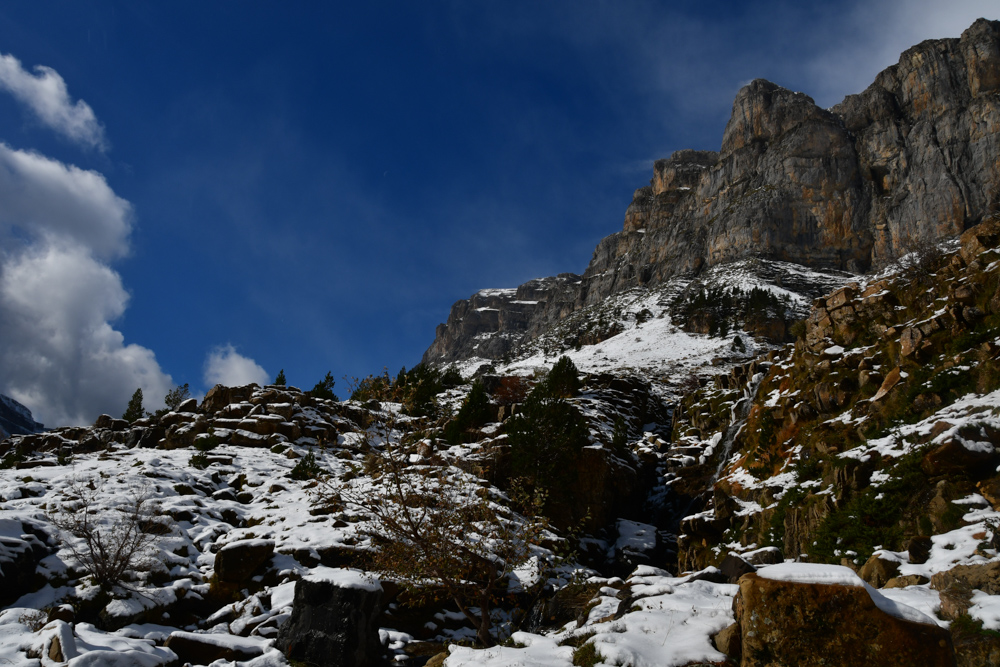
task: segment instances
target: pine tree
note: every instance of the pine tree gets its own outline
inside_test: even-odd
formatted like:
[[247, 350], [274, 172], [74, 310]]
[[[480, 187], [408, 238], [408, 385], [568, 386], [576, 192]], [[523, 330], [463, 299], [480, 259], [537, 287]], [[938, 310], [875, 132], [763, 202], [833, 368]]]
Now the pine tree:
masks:
[[131, 423], [145, 416], [145, 412], [142, 404], [143, 398], [142, 388], [137, 388], [130, 400], [122, 419], [126, 420]]
[[176, 411], [179, 406], [190, 397], [190, 392], [189, 383], [184, 384], [176, 387], [168, 392], [165, 397], [164, 401], [167, 407], [172, 411]]
[[278, 374], [273, 383], [275, 385], [286, 386], [286, 379], [283, 368], [281, 369]]
[[308, 393], [314, 397], [327, 399], [339, 402], [339, 398], [332, 392], [335, 385], [335, 381], [331, 372], [327, 372], [323, 380], [319, 381]]

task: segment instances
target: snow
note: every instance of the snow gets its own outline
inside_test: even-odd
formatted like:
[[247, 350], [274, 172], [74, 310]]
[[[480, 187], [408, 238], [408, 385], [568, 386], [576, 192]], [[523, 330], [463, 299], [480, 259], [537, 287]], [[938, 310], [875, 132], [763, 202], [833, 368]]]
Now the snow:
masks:
[[445, 662], [446, 667], [456, 667], [460, 665], [466, 667], [554, 667], [558, 665], [572, 665], [573, 649], [570, 647], [559, 647], [555, 639], [523, 632], [516, 632], [511, 637], [512, 643], [523, 644], [526, 648], [496, 647], [491, 649], [479, 650], [453, 645], [448, 648], [451, 652]]
[[371, 575], [359, 570], [343, 568], [334, 568], [321, 566], [312, 569], [304, 579], [311, 582], [327, 582], [341, 588], [358, 589], [373, 592], [382, 591], [382, 587], [378, 580]]
[[862, 587], [864, 583], [853, 570], [844, 566], [807, 563], [783, 563], [760, 568], [757, 573], [761, 577], [767, 579], [794, 583], [836, 585], [855, 587]]
[[223, 648], [236, 650], [252, 654], [261, 652], [270, 646], [269, 641], [258, 638], [234, 636], [230, 634], [214, 633], [198, 633], [183, 631], [174, 631], [171, 636], [190, 640]]
[[612, 618], [620, 603], [618, 597], [602, 594], [583, 627], [565, 629], [549, 636], [520, 632], [514, 633], [511, 640], [524, 648], [503, 647], [481, 650], [453, 646], [445, 666], [510, 667], [521, 666], [570, 667], [574, 650], [568, 646], [559, 647], [559, 642], [580, 635], [593, 635], [586, 641], [593, 642], [605, 665], [629, 665], [633, 667], [672, 667], [698, 662], [718, 662], [726, 658], [712, 646], [711, 636], [733, 623], [732, 602], [738, 586], [690, 580], [685, 577], [673, 577], [656, 568], [641, 565], [629, 579], [634, 599], [631, 609], [616, 621]]
[[783, 563], [760, 568], [757, 573], [762, 578], [793, 583], [831, 585], [864, 588], [878, 608], [884, 612], [898, 618], [917, 623], [936, 624], [934, 618], [915, 608], [908, 605], [896, 598], [890, 598], [867, 584], [852, 570], [844, 566], [808, 563]]
[[973, 594], [971, 601], [973, 605], [969, 608], [968, 612], [971, 617], [982, 621], [984, 629], [996, 631], [1000, 631], [1000, 596], [991, 596], [977, 590]]

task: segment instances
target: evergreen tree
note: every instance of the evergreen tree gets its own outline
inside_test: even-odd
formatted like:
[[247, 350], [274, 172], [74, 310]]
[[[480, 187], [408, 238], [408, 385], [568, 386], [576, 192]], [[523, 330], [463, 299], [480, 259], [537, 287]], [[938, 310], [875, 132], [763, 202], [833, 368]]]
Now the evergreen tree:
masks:
[[278, 374], [273, 383], [275, 385], [286, 386], [286, 379], [283, 368], [281, 369]]
[[341, 400], [334, 394], [333, 389], [335, 382], [331, 372], [328, 371], [323, 379], [316, 384], [313, 389], [308, 392], [313, 397], [326, 399], [334, 401]]
[[168, 392], [165, 397], [164, 401], [166, 405], [170, 410], [175, 411], [185, 401], [190, 398], [190, 392], [189, 383], [184, 384], [176, 387]]
[[550, 397], [567, 398], [577, 395], [581, 387], [578, 370], [570, 358], [566, 356], [561, 356], [547, 375], [545, 383]]
[[145, 416], [145, 412], [142, 404], [143, 400], [142, 388], [137, 388], [130, 400], [122, 419], [126, 420], [131, 423]]
[[481, 382], [477, 380], [473, 384], [470, 392], [455, 418], [445, 427], [445, 438], [452, 445], [460, 444], [462, 440], [462, 435], [468, 431], [479, 428], [496, 418], [495, 409], [491, 409], [490, 400]]

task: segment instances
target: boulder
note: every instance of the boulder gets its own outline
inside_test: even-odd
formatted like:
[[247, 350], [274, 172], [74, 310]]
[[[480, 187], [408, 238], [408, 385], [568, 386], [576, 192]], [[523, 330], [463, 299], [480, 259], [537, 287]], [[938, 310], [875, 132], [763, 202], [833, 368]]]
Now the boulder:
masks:
[[740, 627], [737, 623], [733, 623], [725, 628], [717, 634], [713, 636], [713, 641], [717, 649], [735, 662], [739, 662], [741, 657], [740, 631]]
[[253, 539], [235, 541], [226, 545], [216, 554], [215, 565], [215, 571], [217, 579], [223, 582], [237, 584], [248, 580], [272, 558], [274, 552], [275, 544], [273, 540]]
[[743, 577], [734, 607], [739, 625], [743, 667], [775, 667], [779, 665], [806, 667], [825, 665], [877, 665], [881, 667], [954, 666], [955, 660], [950, 633], [921, 612], [889, 600], [873, 589], [869, 588], [849, 569], [841, 566], [788, 563], [769, 567]]
[[943, 433], [935, 439], [935, 445], [927, 452], [921, 464], [922, 470], [931, 477], [950, 475], [964, 475], [972, 479], [982, 479], [993, 475], [1000, 460], [1000, 455], [994, 447], [994, 442], [1000, 441], [1000, 435], [995, 430], [984, 425], [967, 424]]
[[[21, 596], [34, 590], [36, 586], [36, 568], [42, 559], [52, 551], [35, 533], [45, 535], [32, 526], [13, 519], [1, 519], [0, 526], [7, 535], [0, 538], [0, 605], [6, 606], [12, 604]], [[21, 537], [13, 537], [17, 533]]]
[[970, 605], [974, 590], [979, 590], [989, 595], [1000, 595], [1000, 561], [966, 565], [958, 565], [947, 571], [935, 573], [931, 578], [931, 588], [939, 591], [941, 602], [941, 615], [952, 620], [965, 613]]
[[738, 582], [741, 577], [746, 574], [752, 573], [757, 571], [756, 567], [737, 554], [729, 553], [719, 566], [720, 571], [727, 577], [728, 583], [734, 584]]
[[258, 638], [247, 638], [226, 634], [200, 634], [191, 632], [175, 631], [167, 639], [164, 646], [176, 653], [181, 664], [188, 663], [194, 665], [207, 665], [218, 660], [233, 661], [245, 661], [260, 656], [267, 648], [266, 642]]
[[876, 553], [871, 556], [861, 568], [858, 573], [862, 580], [877, 588], [885, 586], [887, 582], [898, 574], [900, 562], [886, 558]]
[[211, 415], [222, 410], [233, 403], [240, 403], [248, 401], [253, 394], [254, 390], [258, 388], [258, 385], [253, 384], [237, 387], [228, 387], [218, 384], [211, 388], [207, 393], [201, 404], [201, 412]]
[[368, 667], [382, 662], [378, 620], [383, 590], [378, 582], [372, 581], [359, 571], [319, 567], [304, 579], [296, 582], [292, 614], [280, 631], [275, 644], [291, 661], [319, 665], [336, 665], [340, 667]]

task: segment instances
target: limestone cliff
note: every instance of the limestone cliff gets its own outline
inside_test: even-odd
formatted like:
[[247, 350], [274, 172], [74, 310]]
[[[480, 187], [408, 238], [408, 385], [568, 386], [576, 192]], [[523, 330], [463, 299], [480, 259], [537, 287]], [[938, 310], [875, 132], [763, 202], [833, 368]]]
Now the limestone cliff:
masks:
[[820, 108], [806, 94], [791, 92], [765, 80], [754, 80], [737, 94], [719, 152], [683, 150], [655, 163], [651, 185], [636, 190], [622, 230], [601, 240], [584, 275], [532, 281], [515, 290], [482, 292], [453, 306], [448, 322], [438, 327], [436, 340], [424, 355], [424, 362], [441, 363], [476, 356], [496, 359], [569, 313], [636, 285], [653, 285], [721, 263], [752, 257], [787, 261], [818, 268], [860, 272], [918, 242], [961, 233], [1000, 205], [1000, 22], [979, 19], [958, 39], [928, 40], [903, 52], [899, 62], [883, 71], [866, 91], [849, 97], [828, 111]]

